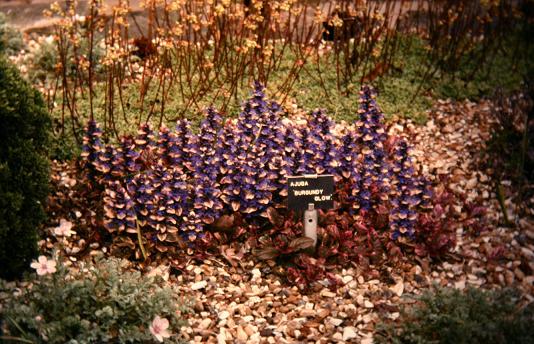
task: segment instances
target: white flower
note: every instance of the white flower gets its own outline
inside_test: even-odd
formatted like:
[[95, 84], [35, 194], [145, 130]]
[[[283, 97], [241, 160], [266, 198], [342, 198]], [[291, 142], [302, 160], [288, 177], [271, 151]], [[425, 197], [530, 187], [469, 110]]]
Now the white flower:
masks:
[[76, 232], [72, 231], [71, 230], [71, 229], [73, 225], [71, 222], [61, 218], [59, 226], [54, 229], [54, 232], [56, 236], [62, 236], [69, 237]]
[[81, 16], [77, 14], [74, 17], [74, 21], [83, 22], [84, 22], [86, 18], [84, 17], [86, 16]]
[[44, 256], [39, 256], [37, 261], [33, 261], [30, 266], [35, 269], [36, 269], [38, 275], [45, 275], [50, 273], [51, 274], [55, 272], [56, 272], [56, 263], [54, 259], [49, 260]]
[[159, 342], [163, 342], [164, 338], [169, 338], [171, 335], [168, 330], [169, 325], [169, 321], [165, 318], [161, 318], [157, 315], [152, 322], [152, 323], [149, 328], [151, 333]]

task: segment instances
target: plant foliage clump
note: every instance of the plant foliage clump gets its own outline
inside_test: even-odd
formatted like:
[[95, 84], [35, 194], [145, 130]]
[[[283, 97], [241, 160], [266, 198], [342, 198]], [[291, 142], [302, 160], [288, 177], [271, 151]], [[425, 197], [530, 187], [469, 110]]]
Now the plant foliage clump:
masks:
[[0, 147], [0, 267], [0, 277], [9, 279], [17, 277], [29, 264], [36, 252], [37, 228], [43, 220], [45, 215], [42, 206], [48, 193], [49, 171], [46, 149], [50, 136], [51, 121], [40, 94], [21, 78], [17, 70], [4, 59], [0, 57], [0, 119], [2, 123], [0, 127], [0, 136], [2, 140]]
[[472, 288], [468, 289], [464, 292], [458, 290], [442, 288], [432, 292], [427, 292], [420, 297], [417, 305], [403, 312], [400, 325], [385, 323], [379, 324], [374, 340], [378, 343], [471, 343], [475, 344], [480, 343], [532, 343], [534, 336], [534, 330], [532, 326], [534, 319], [534, 308], [532, 304], [522, 307], [517, 304], [518, 294], [509, 290], [490, 292]]
[[[154, 256], [161, 254], [177, 256], [183, 248], [204, 250], [206, 246], [214, 248], [243, 236], [262, 258], [289, 261], [292, 280], [305, 286], [308, 276], [325, 276], [324, 263], [357, 261], [363, 263], [380, 259], [387, 252], [398, 253], [401, 246], [420, 255], [442, 256], [454, 245], [454, 232], [458, 224], [450, 217], [445, 225], [441, 216], [445, 211], [453, 212], [453, 196], [432, 198], [432, 185], [417, 173], [409, 153], [409, 146], [404, 140], [388, 137], [381, 110], [376, 102], [376, 92], [368, 86], [361, 88], [357, 119], [352, 126], [339, 127], [321, 110], [314, 111], [304, 121], [285, 118], [282, 106], [266, 98], [262, 85], [256, 84], [237, 119], [224, 120], [216, 110], [209, 108], [197, 134], [186, 120], [179, 120], [175, 131], [162, 127], [157, 134], [147, 125], [141, 126], [137, 138], [123, 137], [117, 146], [102, 143], [101, 132], [96, 123], [90, 121], [85, 135], [83, 152], [85, 172], [94, 190], [103, 190], [96, 204], [103, 200], [103, 224], [112, 235], [113, 247], [130, 249], [136, 258]], [[332, 174], [336, 182], [334, 209], [322, 214], [317, 249], [313, 256], [302, 253], [311, 243], [302, 239], [302, 229], [293, 212], [287, 210], [287, 176], [302, 174]]]
[[[178, 298], [172, 289], [158, 286], [153, 277], [142, 276], [138, 271], [128, 272], [123, 265], [127, 262], [116, 259], [105, 260], [98, 258], [96, 264], [87, 266], [74, 274], [69, 274], [66, 266], [60, 266], [57, 272], [52, 275], [42, 276], [32, 281], [32, 285], [17, 295], [8, 297], [5, 305], [0, 311], [0, 318], [5, 335], [18, 338], [21, 342], [44, 343], [95, 343], [112, 342], [117, 343], [156, 342], [148, 327], [156, 316], [167, 319], [170, 324], [170, 330], [176, 335], [182, 323], [178, 313], [188, 311], [187, 302]], [[178, 336], [174, 335], [166, 342], [179, 342]], [[7, 292], [4, 285], [1, 291]]]
[[4, 13], [0, 13], [0, 54], [4, 54], [8, 56], [18, 53], [23, 46], [23, 42], [21, 33], [9, 25], [8, 24]]

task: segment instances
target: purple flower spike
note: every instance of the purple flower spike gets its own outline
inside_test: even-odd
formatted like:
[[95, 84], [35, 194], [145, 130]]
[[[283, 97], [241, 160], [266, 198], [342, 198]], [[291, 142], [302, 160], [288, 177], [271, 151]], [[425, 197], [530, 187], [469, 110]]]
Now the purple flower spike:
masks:
[[354, 207], [368, 212], [372, 207], [376, 207], [380, 201], [387, 201], [387, 196], [389, 189], [389, 178], [390, 174], [385, 152], [384, 145], [387, 137], [383, 125], [383, 115], [378, 106], [375, 99], [376, 95], [375, 91], [368, 86], [363, 86], [360, 92], [359, 110], [358, 108], [359, 119], [355, 122], [356, 130], [356, 142], [361, 149], [358, 160], [360, 173], [361, 177], [357, 185], [354, 189], [353, 195], [356, 199]]
[[90, 120], [84, 131], [82, 150], [81, 156], [84, 160], [83, 166], [87, 174], [88, 179], [93, 183], [97, 181], [97, 177], [101, 174], [97, 170], [96, 166], [99, 159], [99, 157], [103, 150], [103, 145], [101, 140], [102, 132], [98, 125], [94, 120]]
[[395, 146], [392, 154], [394, 178], [392, 182], [393, 186], [392, 195], [392, 208], [390, 212], [390, 219], [391, 239], [396, 240], [402, 237], [406, 237], [410, 239], [414, 239], [414, 226], [417, 219], [416, 207], [421, 203], [422, 197], [422, 191], [418, 186], [419, 181], [414, 176], [414, 172], [412, 160], [409, 154], [409, 148], [407, 144], [404, 140], [400, 140]]
[[116, 232], [121, 233], [121, 232], [136, 233], [134, 203], [129, 194], [119, 181], [111, 181], [108, 185], [105, 191], [103, 201], [104, 199], [104, 224], [107, 230], [112, 233]]

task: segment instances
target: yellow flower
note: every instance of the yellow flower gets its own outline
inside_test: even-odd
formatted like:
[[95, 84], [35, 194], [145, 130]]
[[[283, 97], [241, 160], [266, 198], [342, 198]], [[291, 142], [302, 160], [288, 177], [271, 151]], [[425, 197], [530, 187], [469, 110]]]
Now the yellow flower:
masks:
[[341, 27], [343, 24], [343, 20], [336, 14], [330, 21], [330, 25], [331, 25], [335, 27]]
[[224, 6], [220, 4], [218, 4], [215, 8], [215, 14], [218, 16], [222, 16], [220, 15], [224, 14], [225, 10]]

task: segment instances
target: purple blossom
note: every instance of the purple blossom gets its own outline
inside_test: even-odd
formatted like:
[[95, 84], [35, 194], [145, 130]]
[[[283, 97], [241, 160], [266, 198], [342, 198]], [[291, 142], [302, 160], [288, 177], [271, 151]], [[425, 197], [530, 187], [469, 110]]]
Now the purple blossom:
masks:
[[414, 177], [413, 163], [409, 154], [409, 148], [407, 144], [404, 140], [400, 140], [394, 148], [392, 156], [394, 178], [392, 182], [393, 186], [391, 203], [392, 207], [390, 214], [391, 239], [396, 240], [402, 237], [414, 238], [414, 226], [417, 219], [416, 207], [421, 203], [421, 198], [422, 190], [417, 186], [417, 181]]
[[119, 181], [112, 181], [106, 187], [103, 199], [104, 203], [104, 224], [107, 230], [112, 233], [116, 232], [121, 233], [121, 232], [136, 233], [135, 214], [134, 203], [129, 194]]
[[286, 177], [290, 175], [311, 174], [331, 174], [335, 177], [342, 204], [349, 206], [351, 212], [361, 214], [383, 206], [390, 209], [391, 239], [412, 238], [416, 211], [430, 206], [430, 188], [426, 180], [415, 175], [406, 142], [399, 142], [391, 152], [385, 150], [386, 135], [383, 124], [383, 115], [375, 101], [375, 92], [367, 86], [362, 87], [357, 119], [354, 130], [347, 128], [338, 138], [334, 133], [335, 123], [321, 110], [314, 111], [305, 125], [284, 118], [280, 105], [267, 99], [261, 84], [255, 84], [251, 97], [245, 102], [237, 119], [224, 121], [216, 110], [209, 108], [196, 135], [187, 120], [179, 120], [174, 131], [163, 126], [156, 136], [148, 124], [141, 126], [136, 137], [123, 137], [118, 146], [104, 146], [100, 140], [101, 132], [95, 122], [89, 122], [85, 136], [82, 156], [87, 173], [101, 183], [104, 193], [105, 226], [111, 232], [135, 232], [136, 222], [154, 243], [165, 239], [168, 233], [178, 233], [191, 242], [202, 236], [207, 227], [224, 214], [239, 212], [249, 221], [253, 221], [270, 206], [281, 206], [287, 193]]
[[101, 140], [102, 132], [98, 125], [94, 120], [90, 120], [85, 128], [85, 132], [83, 137], [83, 141], [81, 157], [84, 159], [83, 167], [87, 174], [87, 176], [92, 183], [96, 182], [96, 179], [99, 174], [96, 168], [96, 164], [103, 149], [103, 145]]
[[360, 99], [358, 113], [360, 118], [355, 122], [356, 130], [356, 142], [360, 148], [360, 152], [358, 162], [359, 164], [360, 178], [356, 183], [353, 193], [356, 199], [354, 206], [357, 209], [368, 211], [382, 201], [387, 201], [387, 197], [389, 186], [389, 178], [390, 174], [385, 152], [384, 145], [387, 137], [383, 125], [383, 115], [375, 101], [376, 92], [368, 86], [363, 86], [360, 92]]

